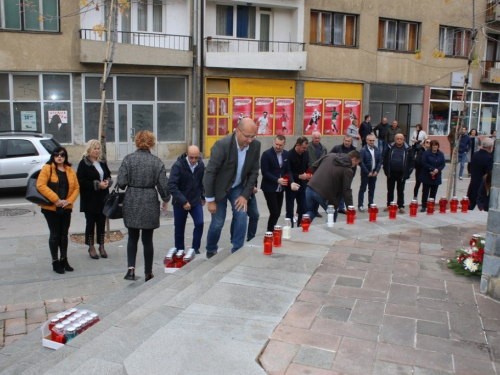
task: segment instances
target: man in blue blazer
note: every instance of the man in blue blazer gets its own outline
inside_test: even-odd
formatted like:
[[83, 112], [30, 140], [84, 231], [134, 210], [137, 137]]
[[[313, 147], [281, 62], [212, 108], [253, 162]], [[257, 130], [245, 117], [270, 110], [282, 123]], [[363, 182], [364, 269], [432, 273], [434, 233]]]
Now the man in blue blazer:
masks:
[[[293, 190], [296, 190], [296, 184], [293, 184], [293, 177], [290, 169], [289, 152], [284, 149], [286, 142], [286, 138], [282, 135], [277, 135], [274, 140], [272, 147], [264, 152], [261, 157], [261, 165], [262, 179], [261, 188], [264, 194], [270, 214], [267, 226], [267, 231], [272, 231], [278, 220], [281, 212], [285, 188], [289, 183]], [[288, 183], [283, 177], [288, 174]]]
[[251, 118], [243, 118], [239, 123], [234, 133], [217, 141], [211, 149], [211, 154], [203, 180], [207, 205], [212, 218], [207, 235], [207, 251], [206, 255], [208, 259], [217, 254], [218, 243], [225, 220], [228, 200], [232, 208], [234, 225], [234, 234], [232, 238], [232, 254], [244, 245], [247, 223], [247, 204], [256, 184], [259, 172], [260, 141], [256, 140], [257, 126]]

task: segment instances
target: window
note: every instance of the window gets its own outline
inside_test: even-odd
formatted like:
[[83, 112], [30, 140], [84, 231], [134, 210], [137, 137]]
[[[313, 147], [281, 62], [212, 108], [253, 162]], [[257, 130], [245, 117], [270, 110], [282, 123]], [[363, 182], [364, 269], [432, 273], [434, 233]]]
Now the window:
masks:
[[28, 1], [6, 0], [0, 0], [0, 29], [10, 30], [29, 31], [59, 32], [59, 9], [58, 0], [32, 0]]
[[357, 16], [355, 15], [315, 11], [311, 11], [310, 34], [310, 43], [332, 44], [338, 46], [356, 46], [356, 26]]
[[379, 21], [378, 44], [378, 49], [400, 51], [414, 51], [418, 49], [418, 29], [419, 25], [416, 23], [404, 21], [380, 19]]
[[238, 6], [216, 5], [216, 34], [223, 36], [234, 36], [234, 19], [236, 19], [236, 37], [239, 38], [255, 39], [256, 19], [256, 7], [250, 6], [236, 5]]
[[6, 158], [10, 158], [28, 156], [34, 156], [39, 155], [34, 145], [28, 140], [13, 139], [11, 140], [7, 140], [7, 145]]
[[471, 33], [470, 30], [461, 29], [452, 27], [441, 26], [439, 34], [439, 51], [444, 52], [446, 56], [455, 56], [466, 57], [468, 56], [471, 37]]

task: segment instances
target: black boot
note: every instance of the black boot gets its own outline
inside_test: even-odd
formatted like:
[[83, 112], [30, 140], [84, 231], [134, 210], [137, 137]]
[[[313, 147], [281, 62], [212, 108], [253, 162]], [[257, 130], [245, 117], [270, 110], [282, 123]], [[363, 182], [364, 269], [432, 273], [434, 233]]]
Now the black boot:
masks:
[[70, 272], [74, 271], [74, 268], [71, 267], [68, 262], [68, 258], [66, 257], [67, 258], [62, 258], [60, 259], [60, 263], [61, 267], [63, 267], [65, 271], [69, 271]]
[[53, 271], [60, 274], [64, 274], [65, 272], [64, 267], [63, 267], [58, 259], [55, 260], [54, 259], [52, 263], [53, 267]]
[[129, 268], [126, 275], [125, 275], [124, 279], [129, 280], [135, 280], [135, 269], [133, 268]]

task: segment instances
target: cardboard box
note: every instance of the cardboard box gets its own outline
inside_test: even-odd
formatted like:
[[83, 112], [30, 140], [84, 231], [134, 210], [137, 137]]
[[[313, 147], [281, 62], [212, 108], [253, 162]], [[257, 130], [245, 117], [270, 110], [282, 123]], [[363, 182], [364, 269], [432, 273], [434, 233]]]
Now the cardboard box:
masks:
[[164, 267], [165, 273], [173, 273], [180, 269], [181, 268], [172, 268]]
[[49, 325], [49, 321], [48, 321], [43, 324], [41, 328], [42, 334], [42, 345], [45, 347], [56, 350], [64, 346], [64, 344], [55, 342], [56, 341], [52, 341], [51, 337], [51, 333], [48, 327]]

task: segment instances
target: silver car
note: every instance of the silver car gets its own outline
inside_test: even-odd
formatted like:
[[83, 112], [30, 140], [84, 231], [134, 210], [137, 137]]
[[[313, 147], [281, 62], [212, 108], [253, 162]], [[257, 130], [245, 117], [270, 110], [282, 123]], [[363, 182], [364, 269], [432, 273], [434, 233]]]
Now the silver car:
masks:
[[0, 135], [0, 188], [15, 188], [19, 187], [26, 188], [28, 180], [31, 176], [38, 173], [50, 158], [53, 150], [60, 145], [53, 137], [52, 135], [46, 134], [26, 132], [2, 132]]

